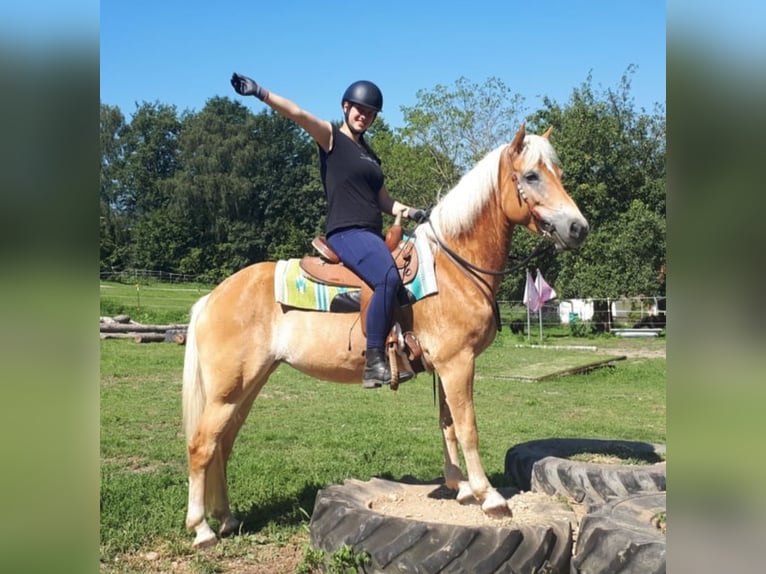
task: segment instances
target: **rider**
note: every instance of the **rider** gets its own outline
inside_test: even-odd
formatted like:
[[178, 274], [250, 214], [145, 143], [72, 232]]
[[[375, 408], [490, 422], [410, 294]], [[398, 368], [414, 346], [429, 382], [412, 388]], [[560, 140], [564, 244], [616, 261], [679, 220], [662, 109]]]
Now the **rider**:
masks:
[[[365, 131], [372, 125], [383, 105], [383, 94], [373, 82], [355, 81], [344, 92], [341, 102], [344, 118], [341, 127], [316, 117], [290, 100], [266, 89], [248, 77], [233, 73], [231, 83], [238, 95], [254, 95], [280, 114], [296, 122], [318, 143], [321, 177], [328, 204], [326, 231], [327, 241], [345, 265], [363, 279], [374, 290], [366, 316], [367, 334], [366, 361], [362, 384], [366, 388], [375, 388], [390, 383], [391, 374], [385, 351], [385, 340], [392, 324], [394, 307], [397, 297], [407, 299], [393, 258], [383, 239], [382, 211], [393, 215], [401, 213], [410, 219], [420, 222], [426, 217], [424, 211], [409, 207], [391, 198], [385, 186], [381, 162], [364, 138]], [[412, 373], [402, 372], [399, 377], [400, 383], [412, 377]]]

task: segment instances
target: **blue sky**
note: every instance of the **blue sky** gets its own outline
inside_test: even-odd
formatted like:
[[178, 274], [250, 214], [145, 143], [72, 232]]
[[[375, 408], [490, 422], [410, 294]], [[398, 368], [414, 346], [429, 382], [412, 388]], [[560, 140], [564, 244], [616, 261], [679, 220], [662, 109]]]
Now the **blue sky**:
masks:
[[[552, 0], [445, 2], [429, 1], [328, 2], [288, 0], [211, 3], [170, 0], [113, 0], [100, 3], [100, 82], [102, 103], [120, 107], [129, 121], [139, 102], [157, 102], [173, 105], [180, 111], [201, 109], [211, 96], [238, 98], [228, 82], [234, 70], [293, 100], [316, 115], [331, 120], [340, 119], [340, 97], [346, 86], [357, 79], [372, 79], [384, 92], [384, 119], [395, 128], [402, 125], [400, 106], [414, 106], [418, 90], [431, 90], [437, 85], [451, 86], [461, 76], [479, 85], [492, 76], [500, 79], [513, 93], [523, 95], [528, 112], [536, 110], [544, 94], [563, 104], [591, 72], [595, 88], [615, 88], [631, 63], [637, 66], [631, 89], [637, 107], [651, 111], [656, 103], [665, 104], [665, 57], [666, 23], [665, 2], [653, 0]], [[254, 97], [243, 100], [255, 113], [265, 108]]]

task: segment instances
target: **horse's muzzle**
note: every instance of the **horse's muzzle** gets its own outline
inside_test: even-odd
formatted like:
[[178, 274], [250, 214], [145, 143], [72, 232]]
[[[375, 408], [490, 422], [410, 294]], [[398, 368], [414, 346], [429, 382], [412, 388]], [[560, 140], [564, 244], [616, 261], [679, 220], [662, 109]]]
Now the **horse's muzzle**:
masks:
[[588, 234], [589, 230], [589, 226], [586, 220], [580, 221], [574, 221], [570, 224], [569, 233], [569, 237], [572, 244], [580, 245], [584, 241]]

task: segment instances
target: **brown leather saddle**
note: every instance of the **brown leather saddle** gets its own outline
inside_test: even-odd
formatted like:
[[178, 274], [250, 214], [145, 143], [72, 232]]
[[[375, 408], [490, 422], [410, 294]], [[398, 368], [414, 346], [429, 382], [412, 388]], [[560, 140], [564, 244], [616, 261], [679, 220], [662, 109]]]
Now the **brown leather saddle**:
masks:
[[[360, 288], [360, 301], [359, 306], [362, 331], [366, 337], [366, 311], [374, 291], [355, 273], [344, 265], [323, 236], [313, 238], [312, 245], [320, 256], [304, 256], [300, 261], [301, 270], [315, 280], [319, 282], [331, 285]], [[385, 240], [386, 244], [391, 252], [395, 262], [403, 284], [407, 284], [413, 281], [417, 275], [419, 263], [416, 249], [413, 240], [403, 240], [403, 231], [400, 221], [402, 215], [398, 215], [394, 223], [388, 231]], [[403, 334], [405, 350], [415, 372], [422, 372], [426, 370], [420, 346], [417, 339], [412, 331], [413, 321], [411, 305], [397, 307], [394, 312], [394, 319], [399, 325]], [[387, 342], [389, 349], [394, 345], [397, 337], [394, 326]], [[392, 381], [391, 387], [395, 390], [396, 384]]]
[[[313, 239], [312, 245], [321, 254], [317, 256], [306, 256], [301, 259], [300, 264], [301, 269], [309, 276], [315, 280], [325, 284], [358, 288], [363, 288], [365, 282], [350, 269], [343, 265], [324, 237], [319, 236]], [[408, 284], [416, 277], [418, 269], [418, 261], [417, 252], [412, 241], [408, 240], [399, 240], [393, 247], [389, 246], [393, 256], [403, 284]]]

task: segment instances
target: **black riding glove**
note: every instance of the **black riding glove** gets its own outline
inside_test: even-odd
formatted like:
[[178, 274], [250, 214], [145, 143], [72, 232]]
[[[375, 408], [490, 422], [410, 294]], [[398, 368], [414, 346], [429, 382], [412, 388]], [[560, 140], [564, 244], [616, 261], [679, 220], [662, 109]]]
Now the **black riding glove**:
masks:
[[248, 95], [252, 95], [263, 101], [264, 101], [269, 92], [268, 90], [258, 84], [253, 80], [245, 76], [234, 73], [233, 74], [230, 81], [234, 89], [238, 94], [247, 96]]
[[427, 219], [428, 215], [426, 211], [419, 209], [407, 209], [407, 217], [412, 220], [418, 223], [422, 223]]

